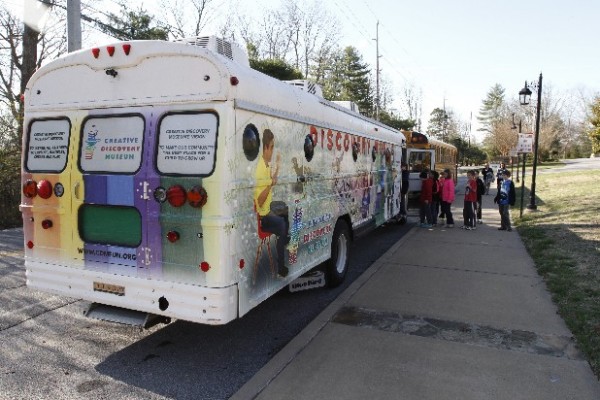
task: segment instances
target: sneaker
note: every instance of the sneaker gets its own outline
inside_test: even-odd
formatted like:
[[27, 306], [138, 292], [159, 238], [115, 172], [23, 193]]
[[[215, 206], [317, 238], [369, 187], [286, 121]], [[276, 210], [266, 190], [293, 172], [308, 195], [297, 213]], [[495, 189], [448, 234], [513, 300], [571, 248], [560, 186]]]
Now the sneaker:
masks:
[[465, 230], [472, 230], [475, 228], [470, 227], [466, 226], [468, 227], [464, 227]]
[[499, 227], [501, 228], [498, 228], [498, 230], [507, 230], [507, 229], [503, 227]]
[[467, 228], [467, 226], [463, 225], [459, 228], [462, 229], [466, 230]]
[[421, 227], [424, 228], [431, 228], [434, 226], [431, 224], [421, 224]]
[[452, 224], [449, 224], [445, 225], [445, 228], [454, 228], [454, 225]]
[[278, 276], [282, 278], [288, 277], [287, 276], [289, 272], [288, 268], [284, 266], [278, 268]]
[[508, 228], [507, 231], [510, 232], [513, 230], [510, 228]]
[[477, 221], [479, 222], [477, 223], [482, 224], [482, 220], [481, 219]]

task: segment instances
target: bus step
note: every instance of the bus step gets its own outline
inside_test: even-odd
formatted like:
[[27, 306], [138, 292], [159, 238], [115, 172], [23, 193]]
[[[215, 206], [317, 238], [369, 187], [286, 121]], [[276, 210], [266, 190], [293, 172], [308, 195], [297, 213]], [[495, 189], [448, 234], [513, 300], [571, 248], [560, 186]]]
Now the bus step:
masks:
[[143, 312], [139, 311], [131, 310], [113, 306], [96, 303], [92, 303], [84, 313], [89, 318], [140, 327], [144, 329], [148, 329], [156, 324], [163, 323], [167, 324], [171, 322], [171, 318]]

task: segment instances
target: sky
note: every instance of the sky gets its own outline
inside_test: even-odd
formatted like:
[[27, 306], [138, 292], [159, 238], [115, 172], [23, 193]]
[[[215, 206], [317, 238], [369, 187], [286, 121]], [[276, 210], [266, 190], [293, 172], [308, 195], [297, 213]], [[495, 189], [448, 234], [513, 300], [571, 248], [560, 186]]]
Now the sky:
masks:
[[[506, 101], [518, 98], [518, 93], [526, 81], [535, 83], [543, 72], [543, 88], [549, 87], [558, 92], [581, 90], [592, 94], [600, 92], [600, 54], [594, 46], [600, 9], [600, 0], [505, 0], [501, 1], [483, 0], [322, 0], [321, 4], [335, 19], [339, 32], [339, 46], [355, 46], [375, 71], [376, 62], [376, 33], [378, 21], [380, 67], [383, 78], [390, 83], [398, 100], [407, 85], [422, 91], [423, 121], [425, 125], [433, 108], [445, 108], [463, 121], [473, 123], [472, 134], [477, 137], [477, 115], [487, 94], [496, 83], [504, 88]], [[222, 0], [227, 7], [234, 3], [241, 11], [258, 16], [262, 10], [280, 7], [281, 0]], [[158, 8], [158, 0], [135, 0], [151, 12]], [[84, 47], [96, 45], [84, 41]], [[401, 109], [400, 104], [391, 107]], [[11, 3], [20, 0], [5, 0]]]

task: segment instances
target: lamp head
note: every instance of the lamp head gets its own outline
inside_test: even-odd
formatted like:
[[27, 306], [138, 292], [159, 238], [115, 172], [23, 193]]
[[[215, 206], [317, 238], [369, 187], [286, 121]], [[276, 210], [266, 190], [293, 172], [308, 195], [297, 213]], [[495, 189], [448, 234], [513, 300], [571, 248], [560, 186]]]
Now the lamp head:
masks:
[[531, 95], [532, 93], [528, 86], [526, 81], [525, 84], [524, 88], [520, 90], [519, 95], [520, 104], [523, 105], [528, 105], [530, 102]]

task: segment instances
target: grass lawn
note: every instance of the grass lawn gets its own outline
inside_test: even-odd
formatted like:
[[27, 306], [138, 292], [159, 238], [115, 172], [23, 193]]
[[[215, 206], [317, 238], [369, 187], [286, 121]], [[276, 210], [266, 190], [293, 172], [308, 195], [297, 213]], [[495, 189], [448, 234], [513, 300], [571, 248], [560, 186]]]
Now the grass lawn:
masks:
[[[538, 169], [536, 192], [538, 210], [533, 212], [524, 211], [522, 218], [518, 218], [518, 212], [513, 211], [517, 228], [539, 272], [544, 278], [562, 317], [573, 333], [580, 349], [586, 356], [596, 376], [600, 379], [600, 171], [591, 171], [572, 173], [540, 173]], [[517, 206], [520, 200], [520, 185], [517, 185]], [[525, 204], [529, 204], [529, 192], [526, 186]]]

